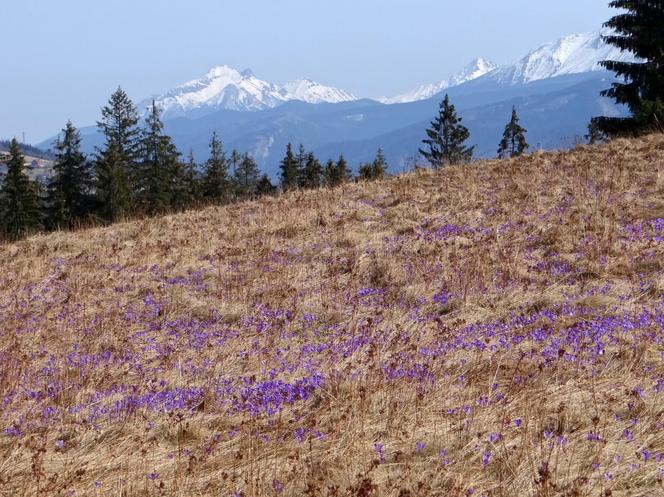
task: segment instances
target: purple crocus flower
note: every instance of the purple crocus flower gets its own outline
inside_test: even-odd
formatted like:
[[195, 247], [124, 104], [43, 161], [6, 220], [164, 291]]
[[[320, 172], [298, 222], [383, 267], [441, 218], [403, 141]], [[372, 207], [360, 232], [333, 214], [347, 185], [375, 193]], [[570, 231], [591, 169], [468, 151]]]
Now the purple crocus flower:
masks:
[[382, 465], [385, 461], [384, 447], [383, 444], [375, 443], [374, 445], [374, 449], [378, 456], [379, 456], [379, 460]]
[[284, 485], [279, 480], [275, 479], [274, 478], [272, 484], [273, 488], [277, 494], [281, 494], [282, 493], [284, 489]]

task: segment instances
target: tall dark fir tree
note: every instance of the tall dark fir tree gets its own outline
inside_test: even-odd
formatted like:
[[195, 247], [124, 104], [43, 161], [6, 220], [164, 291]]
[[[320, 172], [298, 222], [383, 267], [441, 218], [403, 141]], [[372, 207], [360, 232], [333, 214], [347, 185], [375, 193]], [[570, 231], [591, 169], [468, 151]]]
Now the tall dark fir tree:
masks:
[[371, 165], [372, 171], [372, 175], [373, 179], [379, 179], [385, 176], [389, 168], [389, 165], [386, 158], [383, 150], [380, 147], [377, 152], [374, 160]]
[[254, 196], [256, 192], [260, 177], [260, 171], [253, 157], [246, 152], [240, 159], [235, 169], [234, 178], [234, 182], [236, 189], [236, 194], [240, 197]]
[[179, 154], [171, 138], [164, 133], [159, 109], [154, 100], [145, 121], [145, 128], [139, 140], [137, 172], [136, 177], [136, 199], [141, 211], [149, 213], [155, 213], [162, 212], [176, 203], [174, 196], [180, 185], [175, 184], [183, 178], [178, 177], [180, 172]]
[[12, 239], [18, 239], [40, 228], [42, 224], [36, 185], [31, 181], [25, 171], [25, 160], [17, 140], [12, 139], [9, 151], [10, 157], [7, 163], [7, 171], [0, 190], [0, 227], [6, 236]]
[[359, 178], [366, 181], [371, 180], [379, 179], [386, 175], [388, 167], [387, 161], [383, 151], [380, 147], [373, 162], [371, 163], [362, 164], [359, 169]]
[[270, 195], [276, 192], [276, 187], [272, 183], [270, 179], [267, 174], [263, 174], [259, 181], [257, 185], [256, 190], [257, 195]]
[[336, 186], [338, 184], [337, 177], [337, 171], [335, 162], [331, 159], [329, 159], [326, 164], [323, 170], [323, 181], [325, 186], [330, 187]]
[[101, 217], [111, 222], [115, 221], [125, 215], [131, 207], [136, 189], [137, 177], [136, 163], [140, 131], [137, 125], [139, 120], [137, 111], [133, 103], [122, 89], [118, 88], [110, 98], [108, 104], [102, 108], [102, 118], [97, 124], [99, 131], [103, 134], [105, 141], [103, 148], [97, 151], [95, 166], [96, 182], [95, 186]]
[[291, 190], [298, 187], [299, 183], [299, 179], [298, 162], [295, 156], [294, 156], [291, 142], [287, 146], [286, 156], [282, 160], [280, 164], [280, 177], [282, 189], [285, 191]]
[[204, 171], [202, 180], [204, 198], [218, 202], [226, 202], [230, 200], [231, 192], [231, 184], [228, 172], [228, 166], [226, 154], [223, 149], [223, 145], [216, 132], [214, 131], [209, 145], [210, 151], [210, 156], [204, 166]]
[[235, 178], [238, 169], [242, 160], [242, 156], [237, 150], [233, 149], [230, 156], [229, 161], [230, 166], [229, 169], [229, 175]]
[[305, 175], [306, 175], [305, 170], [307, 158], [307, 154], [304, 145], [300, 143], [298, 150], [298, 154], [296, 155], [296, 159], [298, 175], [298, 187], [304, 187], [306, 182]]
[[50, 229], [71, 228], [77, 220], [81, 220], [90, 214], [92, 210], [92, 189], [93, 185], [91, 165], [81, 151], [81, 140], [79, 131], [75, 128], [70, 120], [62, 131], [62, 137], [55, 142], [55, 157], [52, 175], [48, 183], [46, 203], [48, 216], [47, 221]]
[[197, 202], [201, 197], [201, 188], [198, 170], [198, 165], [194, 156], [193, 150], [190, 150], [187, 161], [181, 164], [178, 174], [175, 176], [180, 179], [176, 181], [175, 204], [176, 206], [186, 207]]
[[336, 169], [335, 178], [336, 184], [344, 183], [352, 178], [352, 173], [345, 158], [342, 153], [339, 158], [336, 164]]
[[602, 66], [611, 71], [615, 72], [619, 79], [610, 89], [604, 91], [601, 95], [613, 98], [617, 103], [627, 105], [632, 113], [628, 118], [598, 117], [593, 119], [591, 130], [611, 136], [632, 135], [655, 130], [664, 131], [664, 0], [618, 0], [610, 2], [610, 7], [624, 10], [604, 24], [613, 32], [603, 38], [606, 42], [635, 55], [638, 60], [634, 62], [620, 61], [602, 61]]
[[321, 186], [323, 171], [322, 166], [314, 154], [311, 152], [306, 155], [305, 165], [303, 169], [301, 183], [304, 188], [318, 188]]
[[175, 165], [172, 179], [172, 183], [170, 204], [172, 209], [180, 211], [192, 206], [196, 202], [195, 192], [195, 176], [190, 175], [190, 161], [184, 162], [178, 160]]
[[525, 137], [527, 130], [520, 125], [518, 116], [515, 106], [513, 108], [510, 122], [506, 125], [503, 136], [498, 149], [498, 155], [500, 158], [515, 157], [522, 156], [529, 147]]
[[475, 146], [470, 147], [465, 145], [470, 136], [469, 130], [461, 124], [462, 118], [458, 117], [454, 105], [450, 104], [449, 96], [447, 94], [440, 105], [439, 114], [431, 124], [431, 128], [426, 130], [427, 137], [423, 142], [427, 147], [418, 151], [436, 170], [446, 165], [454, 165], [471, 161]]

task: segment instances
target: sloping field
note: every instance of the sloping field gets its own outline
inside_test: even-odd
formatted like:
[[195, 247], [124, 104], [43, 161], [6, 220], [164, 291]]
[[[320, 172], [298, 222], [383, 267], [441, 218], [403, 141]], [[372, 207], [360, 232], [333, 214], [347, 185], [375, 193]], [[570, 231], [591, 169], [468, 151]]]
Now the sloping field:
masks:
[[429, 496], [664, 496], [664, 135], [501, 162], [485, 162], [439, 172], [419, 171], [394, 179], [316, 191], [86, 231], [41, 236], [0, 248], [0, 495], [5, 496]]

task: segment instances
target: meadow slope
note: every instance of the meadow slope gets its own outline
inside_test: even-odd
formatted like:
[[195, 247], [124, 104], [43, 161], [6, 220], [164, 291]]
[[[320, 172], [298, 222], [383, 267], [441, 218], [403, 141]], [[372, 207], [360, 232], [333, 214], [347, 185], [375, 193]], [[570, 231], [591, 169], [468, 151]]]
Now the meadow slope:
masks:
[[641, 139], [505, 161], [491, 161], [435, 172], [423, 170], [373, 183], [345, 185], [333, 190], [296, 192], [274, 198], [78, 232], [38, 236], [0, 248], [0, 496], [402, 496], [664, 496], [664, 134]]

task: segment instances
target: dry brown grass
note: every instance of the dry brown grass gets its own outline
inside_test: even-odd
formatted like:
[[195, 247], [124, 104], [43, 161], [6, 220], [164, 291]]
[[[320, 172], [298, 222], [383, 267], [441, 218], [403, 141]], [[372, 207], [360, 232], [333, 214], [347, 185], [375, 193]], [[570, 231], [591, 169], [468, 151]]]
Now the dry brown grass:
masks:
[[[326, 190], [291, 193], [275, 198], [73, 233], [55, 233], [0, 247], [0, 429], [17, 427], [21, 436], [0, 433], [0, 495], [217, 496], [307, 495], [350, 496], [645, 496], [664, 495], [657, 453], [664, 453], [662, 394], [653, 391], [656, 377], [664, 377], [664, 321], [653, 319], [633, 330], [620, 325], [601, 356], [592, 351], [592, 337], [564, 341], [582, 324], [647, 309], [655, 317], [664, 303], [664, 245], [648, 222], [664, 217], [664, 135], [577, 149], [568, 153], [541, 153], [509, 161], [490, 161], [437, 172], [422, 170], [393, 179]], [[270, 416], [233, 409], [217, 390], [221, 380], [267, 380], [271, 369], [279, 380], [291, 383], [317, 370], [324, 379], [321, 387]], [[91, 410], [133, 395], [164, 392], [178, 387], [203, 389], [195, 403], [166, 413], [143, 405], [112, 419], [85, 420]], [[421, 352], [465, 340], [479, 341], [432, 357]], [[530, 316], [549, 310], [556, 320], [541, 316], [525, 324], [500, 325], [519, 315]], [[560, 337], [554, 357], [545, 354], [551, 337]], [[540, 342], [528, 333], [545, 328], [551, 336]], [[450, 293], [447, 303], [432, 300], [443, 287]], [[203, 324], [198, 338], [187, 328], [192, 320]], [[487, 323], [485, 331], [468, 331], [472, 323]], [[293, 434], [298, 428], [310, 430], [302, 442]], [[55, 417], [45, 420], [43, 410], [57, 408]], [[588, 441], [588, 433], [601, 433], [601, 442]], [[82, 357], [94, 358], [88, 367], [77, 362]], [[307, 351], [305, 345], [323, 345], [318, 352]], [[387, 374], [400, 368], [412, 375]], [[196, 276], [174, 281], [196, 270]]]

